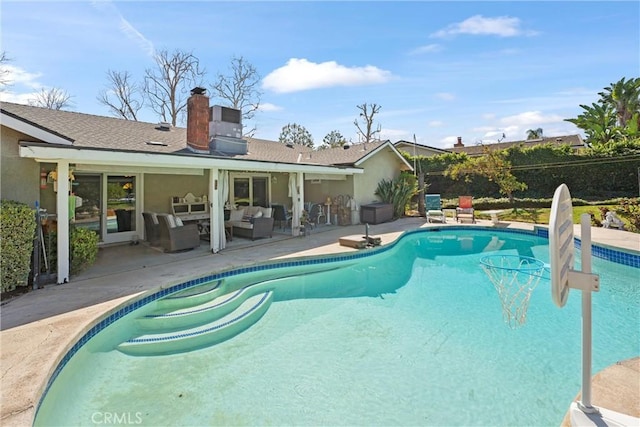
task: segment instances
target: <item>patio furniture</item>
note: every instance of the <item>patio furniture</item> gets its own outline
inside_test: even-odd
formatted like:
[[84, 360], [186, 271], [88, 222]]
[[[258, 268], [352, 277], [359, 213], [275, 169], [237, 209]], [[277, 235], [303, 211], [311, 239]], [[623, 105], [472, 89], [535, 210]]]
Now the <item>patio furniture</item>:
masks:
[[475, 215], [473, 205], [473, 196], [459, 196], [459, 201], [458, 206], [456, 209], [456, 221], [460, 222], [464, 219], [470, 219], [472, 223], [475, 223]]
[[272, 204], [274, 224], [274, 226], [276, 221], [278, 222], [282, 230], [286, 229], [288, 225], [290, 225], [292, 218], [291, 213], [287, 210], [286, 206], [278, 204]]
[[182, 224], [181, 220], [170, 214], [157, 214], [159, 225], [159, 243], [165, 252], [173, 252], [193, 249], [200, 246], [200, 236], [198, 228], [195, 223], [187, 224]]
[[145, 228], [145, 235], [146, 239], [151, 246], [158, 246], [160, 241], [160, 227], [156, 212], [143, 212], [142, 214], [144, 222]]
[[323, 211], [323, 205], [315, 203], [311, 205], [309, 213], [308, 220], [312, 225], [312, 226], [315, 225], [320, 224], [320, 219], [323, 218], [326, 222], [326, 215]]
[[446, 223], [446, 217], [442, 209], [441, 197], [440, 194], [425, 194], [425, 200], [426, 218], [428, 223], [432, 222], [432, 220], [436, 220], [442, 223]]
[[362, 205], [360, 209], [361, 219], [361, 223], [378, 224], [390, 221], [393, 219], [393, 204], [381, 203], [371, 203], [373, 204]]
[[272, 208], [268, 208], [257, 206], [247, 206], [239, 209], [234, 209], [230, 211], [230, 217], [228, 222], [232, 227], [232, 232], [234, 236], [246, 238], [253, 240], [264, 237], [272, 237], [274, 221], [272, 214]]

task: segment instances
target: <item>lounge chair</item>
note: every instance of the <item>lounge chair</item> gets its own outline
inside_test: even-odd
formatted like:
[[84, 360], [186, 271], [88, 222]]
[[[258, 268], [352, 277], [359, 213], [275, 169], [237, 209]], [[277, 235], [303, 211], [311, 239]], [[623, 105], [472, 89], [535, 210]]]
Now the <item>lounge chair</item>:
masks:
[[160, 227], [158, 219], [156, 213], [150, 212], [143, 212], [142, 215], [144, 220], [145, 230], [146, 239], [151, 246], [158, 246], [160, 241]]
[[427, 222], [431, 223], [433, 219], [443, 223], [446, 223], [446, 217], [442, 209], [441, 197], [440, 194], [425, 194], [425, 204], [426, 216]]
[[200, 236], [198, 228], [195, 223], [187, 224], [182, 224], [182, 221], [170, 214], [157, 214], [159, 225], [159, 243], [165, 252], [173, 252], [194, 249], [200, 245]]
[[456, 209], [456, 221], [460, 222], [464, 219], [470, 219], [472, 223], [475, 223], [475, 217], [473, 205], [473, 196], [459, 196], [459, 201], [458, 206]]

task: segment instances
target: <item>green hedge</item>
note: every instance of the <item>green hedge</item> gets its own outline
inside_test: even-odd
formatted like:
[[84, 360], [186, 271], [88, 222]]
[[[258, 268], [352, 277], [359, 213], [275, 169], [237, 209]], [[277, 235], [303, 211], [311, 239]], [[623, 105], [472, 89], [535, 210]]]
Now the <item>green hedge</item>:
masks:
[[[96, 232], [85, 228], [77, 227], [70, 228], [69, 254], [70, 258], [70, 274], [76, 274], [93, 265], [97, 257], [98, 251], [98, 246], [99, 238]], [[49, 254], [49, 263], [51, 267], [51, 271], [57, 271], [57, 232], [51, 232], [50, 239], [51, 251]]]
[[[577, 153], [567, 145], [544, 144], [531, 147], [513, 146], [506, 150], [508, 160], [512, 165], [512, 172], [518, 181], [528, 184], [528, 190], [514, 193], [517, 198], [551, 198], [556, 188], [563, 183], [567, 184], [573, 197], [590, 200], [630, 197], [638, 195], [638, 171], [640, 167], [640, 140], [614, 145], [608, 150], [598, 150], [584, 149]], [[465, 161], [469, 157], [465, 154], [449, 153], [430, 157], [417, 156], [421, 171], [426, 173], [427, 192], [441, 194], [443, 198], [456, 198], [460, 195], [472, 195], [477, 198], [483, 197], [500, 198], [499, 187], [481, 176], [473, 176], [468, 183], [464, 179], [453, 180], [443, 174], [449, 165]], [[414, 158], [407, 155], [411, 164]]]
[[1, 200], [0, 205], [0, 268], [1, 292], [11, 291], [20, 286], [27, 286], [29, 277], [36, 225], [35, 210], [22, 203], [5, 200]]

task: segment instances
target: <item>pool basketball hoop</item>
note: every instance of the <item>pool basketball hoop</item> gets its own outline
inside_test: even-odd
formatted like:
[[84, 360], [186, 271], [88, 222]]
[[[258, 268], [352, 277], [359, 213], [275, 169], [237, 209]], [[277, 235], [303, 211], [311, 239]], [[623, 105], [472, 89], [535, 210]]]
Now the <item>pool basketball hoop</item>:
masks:
[[589, 214], [581, 214], [581, 253], [582, 271], [573, 270], [574, 258], [574, 248], [573, 225], [571, 197], [567, 186], [563, 184], [556, 189], [552, 203], [549, 226], [550, 272], [551, 278], [552, 298], [557, 307], [562, 307], [566, 304], [570, 289], [578, 289], [582, 291], [582, 392], [580, 401], [572, 403], [569, 412], [572, 426], [611, 426], [640, 425], [640, 419], [603, 408], [597, 408], [591, 405], [592, 324], [592, 292], [599, 292], [599, 276], [591, 273], [591, 226]]
[[515, 255], [493, 255], [484, 257], [480, 260], [481, 266], [491, 280], [501, 300], [504, 320], [512, 330], [523, 325], [526, 321], [526, 316], [531, 294], [537, 285], [545, 267], [544, 263], [534, 258]]

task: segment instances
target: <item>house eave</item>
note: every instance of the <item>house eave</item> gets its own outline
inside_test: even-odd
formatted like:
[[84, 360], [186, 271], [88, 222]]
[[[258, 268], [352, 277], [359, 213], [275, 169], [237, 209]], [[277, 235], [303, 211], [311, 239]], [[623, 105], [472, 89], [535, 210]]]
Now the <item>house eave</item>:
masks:
[[236, 171], [256, 170], [267, 172], [307, 172], [344, 175], [360, 174], [364, 172], [362, 168], [292, 163], [285, 163], [265, 161], [228, 158], [209, 156], [181, 154], [137, 152], [80, 148], [74, 147], [54, 147], [39, 143], [21, 142], [19, 152], [20, 157], [33, 159], [39, 162], [50, 162], [54, 163], [61, 160], [88, 165], [115, 165], [131, 167], [138, 166], [162, 168], [201, 169], [217, 168]]
[[3, 110], [0, 112], [0, 116], [2, 125], [47, 143], [54, 144], [59, 144], [67, 146], [71, 146], [74, 141], [72, 139], [48, 129], [14, 115]]

